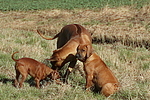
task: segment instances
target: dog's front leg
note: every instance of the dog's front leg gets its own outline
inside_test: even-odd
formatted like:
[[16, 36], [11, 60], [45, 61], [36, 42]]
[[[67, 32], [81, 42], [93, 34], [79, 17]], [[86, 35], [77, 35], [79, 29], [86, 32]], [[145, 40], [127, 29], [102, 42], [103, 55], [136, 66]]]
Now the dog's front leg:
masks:
[[61, 81], [57, 79], [56, 81], [55, 79], [55, 83], [59, 85], [62, 85], [62, 82]]
[[90, 91], [90, 87], [91, 88], [93, 84], [92, 79], [93, 79], [93, 75], [91, 74], [86, 74], [86, 86], [85, 87], [86, 91]]
[[72, 69], [73, 68], [69, 67], [68, 68], [65, 73], [63, 77], [63, 83], [67, 83], [68, 85], [68, 80], [67, 82], [69, 74], [71, 73]]
[[35, 78], [36, 86], [38, 88], [40, 88], [40, 80], [37, 78]]
[[68, 69], [67, 69], [63, 78], [64, 78], [63, 81], [63, 82], [68, 84], [67, 80], [69, 75], [74, 67], [75, 67], [75, 65], [77, 61], [78, 60], [73, 60], [75, 61], [70, 62]]

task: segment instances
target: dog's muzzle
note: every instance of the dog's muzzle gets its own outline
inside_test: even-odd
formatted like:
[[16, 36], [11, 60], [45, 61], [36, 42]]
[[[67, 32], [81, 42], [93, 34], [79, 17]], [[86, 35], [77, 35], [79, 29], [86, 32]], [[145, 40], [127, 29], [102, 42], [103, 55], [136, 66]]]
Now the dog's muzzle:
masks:
[[74, 56], [78, 59], [82, 58], [81, 57], [78, 53]]
[[76, 58], [77, 59], [83, 62], [84, 61], [85, 61], [84, 57], [83, 59], [81, 55], [77, 53], [75, 56]]

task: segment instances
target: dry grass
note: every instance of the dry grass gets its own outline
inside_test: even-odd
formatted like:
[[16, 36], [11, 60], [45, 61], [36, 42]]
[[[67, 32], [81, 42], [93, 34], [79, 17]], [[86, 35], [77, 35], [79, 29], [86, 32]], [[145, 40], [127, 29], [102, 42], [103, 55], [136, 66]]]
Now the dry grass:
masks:
[[92, 33], [93, 33], [94, 42], [114, 42], [118, 41], [125, 45], [137, 47], [138, 45], [139, 47], [143, 46], [149, 49], [150, 45], [150, 38], [149, 40], [150, 34], [149, 35], [150, 29], [150, 8], [149, 6], [145, 6], [139, 10], [137, 9], [133, 9], [129, 7], [125, 7], [113, 8], [106, 7], [100, 10], [95, 11], [89, 10], [80, 10], [78, 9], [69, 11], [63, 10], [56, 10], [46, 11], [48, 10], [42, 11], [34, 11], [22, 12], [24, 11], [16, 12], [12, 11], [3, 13], [2, 11], [0, 14], [0, 24], [1, 22], [0, 27], [5, 28], [19, 29], [24, 30], [28, 30], [32, 31], [36, 29], [40, 29], [44, 32], [51, 34], [55, 34], [60, 31], [60, 30], [63, 26], [67, 24], [76, 23], [80, 24], [84, 26]]
[[[48, 36], [48, 35], [52, 36], [60, 31], [60, 30], [64, 25], [73, 23], [77, 23], [82, 25], [92, 33], [93, 33], [93, 46], [95, 50], [106, 63], [115, 74], [120, 82], [122, 87], [120, 92], [112, 96], [110, 99], [121, 100], [148, 100], [150, 97], [150, 77], [149, 79], [150, 71], [150, 32], [150, 9], [148, 5], [140, 9], [130, 9], [130, 7], [126, 7], [112, 8], [105, 7], [104, 9], [94, 11], [90, 10], [79, 10], [79, 9], [67, 11], [68, 10], [55, 10], [47, 11], [49, 10], [39, 11], [20, 11], [0, 12], [0, 40], [2, 40], [0, 48], [0, 79], [6, 79], [6, 83], [1, 80], [0, 85], [2, 91], [0, 91], [0, 99], [9, 99], [7, 98], [16, 99], [14, 98], [21, 99], [25, 98], [37, 100], [38, 99], [70, 100], [70, 99], [83, 100], [89, 99], [92, 100], [105, 99], [100, 95], [89, 93], [84, 92], [83, 88], [86, 80], [82, 77], [78, 71], [76, 71], [70, 75], [69, 79], [70, 85], [61, 86], [54, 84], [52, 84], [45, 88], [40, 90], [33, 88], [34, 87], [29, 88], [29, 84], [25, 83], [25, 87], [22, 89], [16, 89], [11, 85], [12, 79], [15, 79], [14, 63], [11, 58], [11, 54], [15, 51], [21, 52], [15, 57], [24, 57], [22, 56], [30, 57], [42, 62], [47, 58], [51, 57], [52, 51], [56, 49], [56, 40], [48, 41], [41, 38], [34, 30], [39, 29]], [[80, 62], [80, 69], [82, 69], [82, 65]], [[28, 94], [27, 96], [26, 91]]]

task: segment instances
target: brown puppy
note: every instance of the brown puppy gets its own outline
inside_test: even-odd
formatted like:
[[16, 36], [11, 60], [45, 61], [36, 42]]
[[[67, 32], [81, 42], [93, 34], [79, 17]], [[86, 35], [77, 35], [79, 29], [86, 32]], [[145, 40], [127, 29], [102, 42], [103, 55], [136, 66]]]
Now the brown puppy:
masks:
[[79, 60], [83, 62], [84, 66], [84, 70], [86, 75], [86, 84], [85, 88], [88, 90], [90, 87], [94, 85], [98, 90], [99, 88], [99, 92], [100, 92], [107, 97], [110, 96], [110, 95], [115, 93], [118, 89], [119, 83], [115, 76], [114, 76], [112, 72], [101, 59], [97, 54], [93, 52], [88, 58], [87, 53], [87, 46], [85, 45], [80, 45], [77, 49], [77, 55], [76, 55]]
[[[19, 85], [20, 89], [22, 87], [22, 83], [24, 82], [27, 77], [28, 74], [32, 76], [34, 79], [36, 83], [36, 87], [39, 88], [40, 86], [39, 81], [40, 83], [40, 80], [46, 79], [48, 77], [52, 79], [52, 80], [56, 80], [56, 84], [58, 82], [57, 79], [60, 78], [59, 73], [55, 70], [53, 70], [49, 67], [42, 63], [35, 60], [31, 58], [22, 58], [18, 59], [18, 60], [14, 58], [14, 54], [18, 53], [19, 52], [14, 52], [12, 55], [12, 59], [16, 62], [15, 66], [16, 74], [15, 85], [17, 88], [19, 82]], [[20, 82], [19, 81], [19, 76], [22, 75]]]
[[53, 54], [52, 57], [48, 60], [50, 60], [52, 65], [53, 65], [52, 69], [61, 69], [66, 63], [70, 62], [69, 65], [69, 66], [64, 76], [64, 77], [66, 80], [63, 81], [65, 82], [68, 79], [67, 78], [71, 71], [71, 70], [69, 69], [74, 68], [75, 64], [76, 64], [77, 60], [75, 56], [76, 52], [76, 50], [78, 46], [81, 42], [82, 39], [82, 44], [88, 44], [89, 49], [88, 51], [90, 52], [92, 48], [92, 40], [91, 35], [83, 26], [76, 24], [69, 24], [71, 25], [67, 25], [62, 28], [61, 32], [56, 35], [52, 38], [47, 38], [42, 35], [39, 31], [37, 31], [40, 36], [41, 36], [45, 39], [50, 40], [54, 39], [58, 37], [57, 46], [58, 49], [54, 51], [53, 50]]

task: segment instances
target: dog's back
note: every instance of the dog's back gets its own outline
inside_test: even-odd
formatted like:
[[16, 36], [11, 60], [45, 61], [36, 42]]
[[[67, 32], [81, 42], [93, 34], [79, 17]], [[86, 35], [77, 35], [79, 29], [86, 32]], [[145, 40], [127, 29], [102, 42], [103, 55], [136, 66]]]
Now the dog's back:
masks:
[[[55, 79], [59, 78], [59, 74], [58, 72], [53, 70], [49, 67], [47, 66], [43, 63], [37, 61], [31, 58], [24, 58], [16, 59], [14, 58], [14, 54], [19, 53], [17, 52], [13, 53], [12, 58], [16, 63], [15, 66], [16, 73], [15, 86], [17, 87], [18, 82], [19, 84], [19, 87], [22, 87], [22, 83], [24, 82], [28, 75], [28, 74], [32, 76], [36, 82], [36, 87], [39, 88], [40, 86], [39, 82], [41, 81], [39, 80], [46, 79], [44, 78], [49, 77], [55, 80]], [[21, 81], [19, 82], [19, 76], [22, 75]]]
[[[99, 75], [99, 79], [102, 79], [104, 83], [102, 84], [105, 84], [109, 82], [112, 83], [118, 83], [118, 81], [116, 77], [115, 77], [113, 73], [108, 67], [102, 60], [98, 55], [95, 55], [99, 57], [99, 69], [97, 70], [99, 74], [100, 71], [101, 75], [100, 73]], [[107, 74], [104, 78], [103, 76], [106, 72]], [[104, 81], [105, 79], [109, 79], [105, 81], [107, 82], [105, 83]]]
[[69, 24], [71, 25], [67, 25], [62, 28], [61, 31], [52, 38], [45, 37], [42, 33], [39, 33], [41, 32], [37, 30], [37, 33], [43, 38], [47, 40], [52, 40], [56, 38], [58, 38], [57, 43], [57, 49], [60, 48], [66, 44], [70, 39], [80, 35], [81, 37], [81, 33], [82, 34], [86, 35], [85, 34], [90, 38], [88, 39], [92, 40], [91, 35], [84, 27], [78, 24]]
[[32, 77], [36, 77], [35, 76], [37, 72], [37, 71], [41, 66], [39, 65], [43, 64], [31, 58], [19, 58], [21, 59], [17, 59], [19, 60], [17, 61], [15, 66], [16, 70], [19, 70], [19, 72], [22, 72], [30, 74]]
[[89, 35], [88, 36], [90, 40], [91, 38], [91, 34], [82, 26], [78, 24], [72, 24], [64, 26], [59, 34], [59, 36], [57, 42], [57, 48], [59, 48], [65, 45], [70, 39], [75, 37], [79, 37], [83, 34]]
[[15, 67], [15, 69], [19, 71], [21, 73], [27, 73], [31, 75], [33, 77], [37, 76], [38, 72], [39, 73], [45, 74], [43, 73], [46, 72], [46, 69], [51, 71], [52, 69], [48, 67], [44, 64], [35, 60], [31, 58], [23, 57], [25, 58], [16, 59], [14, 58], [14, 54], [18, 53], [19, 52], [14, 52], [12, 55], [12, 59], [16, 62]]

